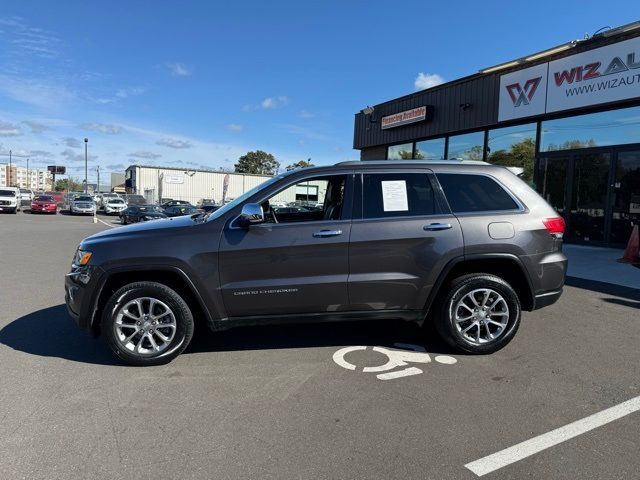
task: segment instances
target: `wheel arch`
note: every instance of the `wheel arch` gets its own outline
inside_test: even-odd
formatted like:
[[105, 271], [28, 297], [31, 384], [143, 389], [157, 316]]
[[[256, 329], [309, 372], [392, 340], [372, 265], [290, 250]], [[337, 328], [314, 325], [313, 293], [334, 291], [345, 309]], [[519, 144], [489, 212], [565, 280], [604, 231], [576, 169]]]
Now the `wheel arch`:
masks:
[[453, 259], [448, 263], [438, 277], [427, 300], [424, 311], [426, 317], [433, 310], [433, 306], [446, 294], [446, 289], [452, 280], [462, 275], [474, 273], [486, 273], [495, 275], [503, 279], [512, 286], [519, 298], [523, 310], [529, 311], [533, 310], [535, 303], [534, 290], [525, 267], [519, 258], [513, 254], [503, 253], [489, 253], [460, 256]]
[[100, 334], [100, 326], [103, 309], [111, 296], [124, 285], [141, 281], [151, 281], [165, 285], [174, 290], [181, 296], [189, 306], [196, 321], [203, 320], [208, 324], [211, 320], [211, 314], [203, 299], [195, 286], [183, 270], [177, 267], [169, 266], [127, 266], [129, 267], [109, 270], [104, 275], [97, 294], [93, 313], [91, 317], [90, 330], [96, 336]]

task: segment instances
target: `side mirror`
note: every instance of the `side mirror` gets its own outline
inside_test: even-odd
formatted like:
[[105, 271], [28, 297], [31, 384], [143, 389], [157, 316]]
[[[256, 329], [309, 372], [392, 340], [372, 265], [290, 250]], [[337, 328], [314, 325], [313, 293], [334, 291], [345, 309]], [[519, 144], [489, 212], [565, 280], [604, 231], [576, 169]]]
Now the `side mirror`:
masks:
[[248, 203], [243, 205], [240, 217], [242, 224], [248, 227], [250, 225], [264, 222], [264, 213], [260, 204], [254, 203]]

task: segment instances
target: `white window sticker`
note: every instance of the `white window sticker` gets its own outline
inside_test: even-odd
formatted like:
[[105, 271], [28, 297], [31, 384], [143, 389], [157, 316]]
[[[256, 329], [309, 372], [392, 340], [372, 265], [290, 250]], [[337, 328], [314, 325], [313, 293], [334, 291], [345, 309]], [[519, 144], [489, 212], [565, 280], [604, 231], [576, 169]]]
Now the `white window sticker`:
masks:
[[408, 205], [406, 181], [402, 180], [398, 180], [394, 181], [381, 181], [383, 204], [383, 208], [385, 212], [400, 211], [408, 211]]

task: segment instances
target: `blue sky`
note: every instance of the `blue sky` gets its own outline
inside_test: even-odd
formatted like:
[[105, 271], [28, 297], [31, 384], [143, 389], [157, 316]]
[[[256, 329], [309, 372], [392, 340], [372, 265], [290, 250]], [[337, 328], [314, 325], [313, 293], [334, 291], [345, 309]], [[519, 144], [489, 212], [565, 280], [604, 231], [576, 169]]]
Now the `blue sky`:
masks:
[[603, 26], [616, 26], [635, 21], [636, 1], [592, 4], [583, 1], [541, 2], [529, 5], [511, 2], [343, 1], [271, 2], [155, 1], [111, 1], [105, 2], [4, 0], [0, 16], [0, 153], [14, 152], [31, 158], [32, 165], [63, 164], [78, 178], [84, 169], [82, 139], [88, 136], [92, 182], [97, 164], [103, 172], [122, 171], [131, 163], [171, 165], [181, 167], [232, 168], [239, 155], [258, 148], [274, 153], [283, 166], [307, 158], [320, 165], [359, 157], [352, 147], [353, 115], [364, 106], [388, 100], [440, 82], [463, 77], [483, 68], [591, 34]]

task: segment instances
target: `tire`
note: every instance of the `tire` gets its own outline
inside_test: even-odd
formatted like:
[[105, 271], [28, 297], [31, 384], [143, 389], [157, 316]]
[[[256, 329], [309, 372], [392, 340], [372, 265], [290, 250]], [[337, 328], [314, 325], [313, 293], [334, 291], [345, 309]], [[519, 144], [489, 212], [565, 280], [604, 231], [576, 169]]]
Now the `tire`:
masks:
[[[168, 363], [178, 356], [189, 344], [193, 335], [194, 321], [191, 311], [182, 297], [169, 287], [155, 282], [136, 282], [123, 287], [113, 294], [103, 309], [101, 329], [110, 348], [123, 363], [135, 366], [145, 366], [160, 365]], [[151, 308], [151, 300], [155, 301], [155, 306]], [[125, 309], [132, 315], [125, 315]], [[153, 313], [158, 315], [154, 320]], [[138, 308], [142, 305], [142, 312]], [[168, 325], [163, 327], [158, 325]]]
[[121, 217], [121, 224], [123, 225], [127, 225], [127, 222], [126, 217]]
[[[517, 294], [509, 284], [499, 277], [490, 274], [478, 273], [457, 277], [450, 285], [449, 291], [435, 320], [436, 329], [442, 338], [453, 347], [464, 352], [474, 354], [488, 354], [498, 351], [511, 341], [519, 328], [521, 317], [521, 305]], [[490, 292], [487, 298], [486, 292]]]
[[14, 208], [11, 212], [13, 214], [17, 214], [18, 209], [16, 208], [18, 207]]

